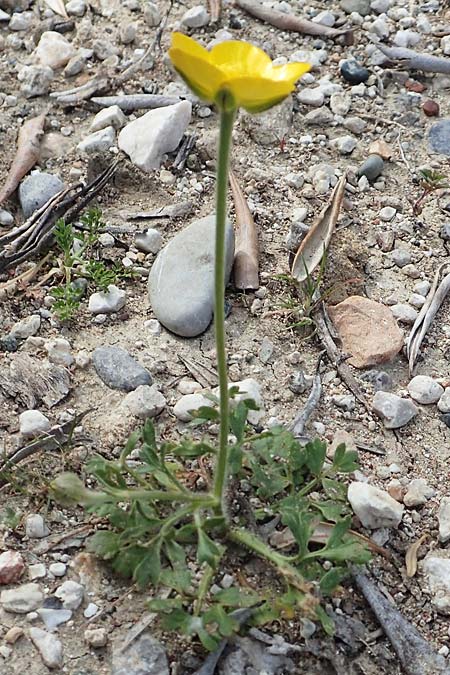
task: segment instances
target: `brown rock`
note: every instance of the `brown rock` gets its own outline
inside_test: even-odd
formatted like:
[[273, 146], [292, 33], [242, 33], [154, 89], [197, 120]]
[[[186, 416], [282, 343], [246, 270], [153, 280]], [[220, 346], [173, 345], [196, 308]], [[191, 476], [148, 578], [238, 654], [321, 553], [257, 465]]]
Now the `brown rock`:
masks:
[[348, 362], [356, 368], [362, 368], [388, 362], [403, 348], [403, 333], [399, 328], [389, 308], [372, 300], [359, 296], [352, 296], [333, 307], [328, 307], [329, 314], [337, 330], [342, 341], [343, 351], [352, 355]]
[[14, 644], [18, 639], [24, 635], [24, 629], [18, 626], [14, 626], [8, 630], [4, 637], [5, 641], [9, 644]]
[[437, 102], [430, 99], [428, 99], [422, 104], [422, 109], [426, 116], [432, 117], [436, 117], [439, 116], [440, 112], [440, 108], [438, 103]]
[[411, 91], [417, 93], [421, 93], [426, 90], [427, 87], [423, 84], [415, 80], [409, 79], [405, 82], [405, 88], [409, 91]]
[[0, 554], [0, 584], [8, 584], [15, 583], [20, 578], [24, 571], [25, 564], [20, 553], [16, 551], [8, 550]]
[[383, 160], [388, 160], [392, 157], [393, 153], [391, 146], [387, 144], [384, 140], [379, 139], [369, 144], [368, 154], [376, 154], [380, 156]]

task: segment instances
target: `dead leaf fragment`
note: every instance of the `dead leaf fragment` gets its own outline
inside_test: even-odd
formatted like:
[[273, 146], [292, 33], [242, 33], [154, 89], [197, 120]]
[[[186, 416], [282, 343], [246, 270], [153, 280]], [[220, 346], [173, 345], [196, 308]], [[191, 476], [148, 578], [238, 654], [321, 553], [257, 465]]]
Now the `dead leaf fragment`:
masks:
[[406, 569], [406, 573], [408, 577], [412, 577], [416, 575], [417, 569], [417, 558], [420, 547], [425, 540], [429, 537], [429, 533], [424, 533], [418, 540], [408, 547], [405, 558]]
[[18, 135], [17, 146], [17, 151], [11, 166], [5, 183], [0, 193], [0, 205], [11, 196], [19, 184], [21, 180], [36, 163], [40, 156], [40, 138], [44, 131], [45, 113], [26, 121], [21, 128]]
[[236, 288], [243, 290], [254, 290], [259, 288], [259, 253], [257, 229], [243, 192], [242, 191], [233, 173], [229, 171], [229, 178], [236, 214], [236, 237], [234, 263], [234, 279]]
[[344, 174], [337, 183], [334, 189], [330, 200], [312, 226], [299, 248], [294, 259], [291, 272], [293, 277], [300, 283], [304, 282], [314, 271], [319, 265], [323, 257], [329, 246], [338, 218], [344, 195], [346, 180], [346, 174]]

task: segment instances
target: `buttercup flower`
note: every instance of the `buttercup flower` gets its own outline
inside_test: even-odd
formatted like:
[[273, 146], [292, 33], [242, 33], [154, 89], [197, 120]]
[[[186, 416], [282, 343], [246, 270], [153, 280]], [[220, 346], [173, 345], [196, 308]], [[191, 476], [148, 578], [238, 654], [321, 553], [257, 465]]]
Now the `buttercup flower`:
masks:
[[217, 44], [209, 52], [194, 40], [181, 33], [174, 32], [172, 36], [172, 45], [169, 51], [169, 55], [176, 70], [196, 95], [209, 102], [215, 102], [220, 108], [227, 107], [235, 108], [242, 107], [252, 113], [264, 111], [280, 102], [294, 90], [295, 83], [302, 75], [310, 70], [311, 65], [307, 63], [297, 62], [274, 66], [269, 56], [262, 50], [246, 42], [240, 41], [227, 41]]

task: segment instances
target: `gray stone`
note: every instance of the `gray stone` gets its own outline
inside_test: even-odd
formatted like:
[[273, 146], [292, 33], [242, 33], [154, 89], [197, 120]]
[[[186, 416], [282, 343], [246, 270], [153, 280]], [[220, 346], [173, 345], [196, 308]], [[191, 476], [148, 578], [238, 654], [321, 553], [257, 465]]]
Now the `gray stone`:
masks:
[[384, 165], [384, 161], [379, 155], [375, 154], [371, 154], [363, 163], [358, 170], [358, 176], [366, 176], [369, 181], [373, 181], [377, 179], [383, 171]]
[[51, 532], [46, 525], [43, 516], [39, 514], [31, 514], [26, 517], [25, 522], [25, 530], [26, 536], [30, 539], [40, 539], [46, 537]]
[[388, 222], [392, 220], [396, 214], [396, 209], [392, 207], [388, 206], [384, 207], [380, 210], [379, 215], [380, 219], [385, 222]]
[[414, 507], [424, 505], [427, 501], [427, 500], [435, 495], [435, 491], [433, 488], [429, 487], [425, 479], [413, 479], [409, 484], [406, 494], [404, 495], [403, 502], [407, 507]]
[[[255, 142], [263, 146], [279, 145], [281, 138], [288, 137], [292, 126], [293, 110], [293, 103], [292, 96], [288, 96], [283, 102], [260, 114], [253, 115], [241, 110], [239, 118], [243, 130], [247, 132]], [[332, 119], [332, 113], [324, 106], [309, 112], [305, 118], [309, 115], [315, 115], [325, 108]]]
[[66, 580], [55, 592], [55, 596], [61, 600], [64, 609], [71, 610], [73, 611], [78, 609], [84, 598], [85, 591], [82, 585], [72, 580]]
[[430, 281], [424, 280], [415, 284], [413, 289], [415, 293], [417, 293], [425, 297], [426, 297], [431, 287]]
[[437, 406], [440, 412], [445, 413], [450, 413], [450, 387], [446, 387], [440, 398]]
[[41, 36], [37, 47], [34, 52], [35, 58], [44, 66], [48, 66], [54, 70], [65, 66], [75, 54], [75, 49], [71, 43], [62, 35], [55, 31], [45, 31]]
[[402, 398], [394, 394], [382, 391], [378, 391], [375, 395], [373, 401], [373, 411], [383, 420], [384, 426], [388, 429], [393, 429], [403, 427], [417, 415], [418, 411], [416, 407], [410, 400]]
[[344, 155], [351, 154], [355, 148], [357, 144], [357, 142], [355, 138], [349, 135], [345, 135], [337, 138], [330, 141], [330, 145], [338, 150], [340, 154]]
[[113, 126], [108, 126], [97, 131], [89, 135], [76, 146], [78, 150], [87, 154], [103, 153], [109, 151], [110, 147], [115, 146], [115, 130]]
[[318, 125], [319, 126], [326, 126], [330, 125], [333, 121], [333, 115], [327, 106], [323, 106], [309, 112], [304, 116], [304, 120], [305, 124], [312, 126]]
[[109, 346], [105, 346], [96, 348], [93, 353], [93, 364], [97, 374], [106, 385], [111, 388], [129, 392], [134, 390], [141, 385], [152, 385], [152, 379], [150, 373], [142, 366], [125, 350], [119, 347]]
[[33, 20], [33, 12], [23, 12], [19, 13], [15, 12], [12, 16], [8, 26], [9, 30], [16, 31], [22, 31], [29, 30], [32, 24]]
[[53, 80], [54, 74], [53, 70], [49, 66], [27, 65], [22, 67], [17, 76], [19, 82], [21, 83], [20, 90], [26, 98], [30, 98], [48, 94], [50, 88], [50, 84]]
[[432, 596], [432, 604], [438, 612], [446, 615], [450, 614], [450, 550], [435, 550], [427, 554], [422, 562], [421, 566]]
[[348, 14], [355, 13], [359, 14], [363, 16], [369, 15], [371, 11], [370, 0], [341, 0], [340, 5], [342, 9]]
[[119, 148], [127, 154], [134, 165], [144, 171], [149, 172], [159, 168], [166, 153], [173, 151], [177, 148], [191, 120], [192, 104], [186, 100], [173, 105], [151, 110], [137, 119], [129, 123], [121, 131], [118, 138]]
[[200, 393], [193, 393], [182, 396], [175, 405], [173, 411], [175, 416], [181, 421], [186, 422], [192, 419], [191, 411], [195, 411], [202, 407], [213, 407], [213, 402], [202, 394]]
[[[214, 260], [215, 238], [215, 216], [211, 215], [195, 221], [176, 235], [159, 253], [150, 272], [148, 286], [150, 303], [157, 319], [168, 329], [179, 336], [192, 337], [200, 334], [206, 330], [212, 320], [214, 301]], [[234, 250], [234, 231], [229, 221], [226, 227], [226, 261], [225, 280], [228, 280], [233, 262]]]
[[155, 27], [159, 25], [161, 21], [161, 15], [157, 5], [153, 2], [147, 1], [144, 5], [144, 11], [143, 13], [146, 24], [151, 27]]
[[208, 13], [203, 5], [197, 5], [187, 10], [183, 15], [181, 22], [184, 26], [191, 28], [200, 28], [206, 26], [210, 22], [210, 17]]
[[67, 570], [67, 566], [64, 563], [60, 562], [54, 562], [56, 563], [51, 563], [49, 566], [49, 571], [53, 576], [57, 577], [61, 577], [65, 575]]
[[67, 339], [61, 338], [55, 338], [44, 343], [44, 348], [47, 352], [48, 358], [50, 362], [62, 366], [69, 367], [73, 364], [75, 360], [71, 352], [71, 346]]
[[444, 392], [444, 388], [432, 378], [428, 376], [418, 375], [413, 378], [409, 383], [407, 388], [410, 395], [414, 400], [421, 404], [426, 405], [438, 402]]
[[169, 675], [169, 666], [165, 650], [162, 644], [150, 635], [145, 633], [132, 642], [130, 646], [123, 650], [119, 649], [113, 652], [111, 672], [111, 675]]
[[437, 517], [439, 525], [439, 539], [442, 543], [446, 543], [450, 538], [450, 497], [445, 497], [441, 499]]
[[395, 248], [392, 252], [391, 256], [393, 261], [397, 266], [401, 268], [410, 263], [411, 263], [411, 253], [405, 249], [399, 248]]
[[29, 583], [15, 588], [2, 591], [0, 595], [0, 603], [5, 611], [20, 614], [26, 614], [39, 608], [43, 604], [44, 597], [38, 585], [33, 583]]
[[356, 400], [354, 395], [348, 394], [346, 395], [333, 395], [332, 400], [333, 404], [337, 407], [341, 409], [349, 411], [354, 410], [356, 404]]
[[69, 0], [66, 5], [66, 10], [69, 16], [73, 16], [82, 17], [85, 13], [87, 9], [87, 6], [84, 0]]
[[429, 131], [428, 139], [429, 151], [445, 155], [450, 157], [450, 119], [442, 119], [432, 125]]
[[91, 629], [87, 629], [84, 633], [84, 639], [91, 647], [96, 648], [100, 648], [106, 645], [108, 640], [108, 636], [106, 628], [93, 628]]
[[150, 228], [145, 231], [137, 234], [134, 241], [136, 248], [146, 253], [151, 253], [155, 254], [158, 253], [162, 245], [162, 237], [161, 233], [157, 230], [153, 228]]
[[14, 219], [11, 213], [10, 213], [4, 209], [0, 208], [0, 226], [9, 226], [13, 224], [14, 223]]
[[9, 333], [9, 336], [15, 339], [25, 339], [36, 334], [39, 330], [41, 323], [41, 319], [39, 315], [33, 314], [23, 319], [15, 324], [11, 329]]
[[49, 419], [38, 410], [27, 410], [20, 414], [19, 419], [19, 429], [22, 436], [30, 438], [45, 433], [50, 430], [51, 426]]
[[48, 202], [48, 200], [54, 196], [64, 188], [64, 184], [59, 177], [52, 174], [41, 172], [37, 172], [32, 174], [23, 180], [19, 187], [19, 199], [22, 210], [26, 219], [30, 216], [38, 209]]
[[111, 126], [115, 129], [120, 129], [127, 124], [127, 118], [122, 111], [117, 105], [113, 105], [99, 111], [95, 116], [91, 124], [90, 129], [91, 132], [96, 132]]
[[128, 394], [121, 403], [121, 408], [135, 416], [143, 419], [155, 417], [162, 412], [166, 406], [167, 402], [165, 398], [155, 385], [150, 386], [146, 385], [140, 385], [133, 391]]
[[120, 289], [114, 285], [109, 285], [107, 293], [103, 291], [94, 293], [90, 296], [88, 306], [89, 311], [93, 314], [110, 314], [118, 311], [123, 308], [126, 302], [126, 293], [124, 290]]
[[450, 222], [446, 222], [448, 223], [445, 223], [441, 226], [439, 234], [440, 238], [444, 240], [445, 241], [449, 241], [450, 239]]
[[417, 318], [418, 314], [417, 310], [407, 304], [403, 303], [397, 303], [391, 306], [391, 310], [395, 318], [399, 321], [406, 324], [412, 325]]
[[362, 379], [367, 381], [371, 383], [375, 391], [390, 391], [392, 388], [392, 378], [388, 373], [384, 371], [379, 371], [374, 369], [365, 372], [361, 374]]
[[301, 90], [297, 97], [298, 101], [303, 104], [308, 106], [315, 107], [321, 107], [324, 102], [324, 96], [318, 87], [311, 89], [305, 89]]
[[61, 641], [52, 634], [37, 627], [30, 627], [29, 632], [30, 638], [33, 643], [40, 654], [43, 662], [50, 669], [61, 668], [63, 664], [63, 649]]
[[404, 509], [403, 505], [396, 501], [385, 491], [363, 482], [356, 482], [351, 483], [348, 489], [348, 499], [356, 516], [358, 517], [364, 527], [375, 529], [385, 527], [398, 527], [401, 521]]
[[[51, 632], [55, 630], [58, 626], [69, 621], [72, 617], [72, 611], [65, 609], [56, 609], [43, 607], [39, 609], [38, 608], [37, 613], [45, 625], [46, 629]], [[57, 564], [63, 564], [61, 563], [54, 563]]]
[[351, 105], [351, 97], [347, 93], [341, 92], [337, 92], [332, 94], [330, 98], [330, 107], [333, 113], [337, 115], [344, 116], [349, 112]]
[[[253, 400], [258, 409], [256, 410], [248, 410], [247, 419], [250, 424], [255, 425], [259, 424], [265, 413], [264, 408], [264, 402], [259, 384], [254, 378], [247, 378], [247, 379], [230, 383], [229, 388], [233, 387], [238, 387], [239, 390], [232, 400], [231, 405], [236, 405], [240, 402], [246, 400]], [[218, 395], [218, 390], [216, 390], [214, 394]]]

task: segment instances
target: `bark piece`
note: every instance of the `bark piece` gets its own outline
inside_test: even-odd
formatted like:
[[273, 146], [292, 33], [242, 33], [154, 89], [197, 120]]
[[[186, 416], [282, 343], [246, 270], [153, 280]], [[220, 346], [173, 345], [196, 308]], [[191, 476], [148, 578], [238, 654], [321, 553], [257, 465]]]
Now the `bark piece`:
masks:
[[16, 402], [28, 409], [35, 409], [41, 401], [50, 409], [69, 394], [70, 385], [69, 373], [66, 368], [33, 357], [25, 353], [23, 354], [17, 353], [11, 359], [9, 366], [9, 372], [5, 366], [0, 371], [0, 395], [7, 397], [14, 398]]

